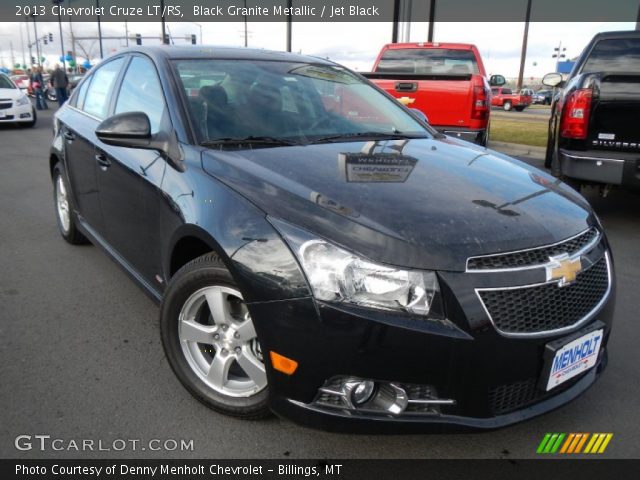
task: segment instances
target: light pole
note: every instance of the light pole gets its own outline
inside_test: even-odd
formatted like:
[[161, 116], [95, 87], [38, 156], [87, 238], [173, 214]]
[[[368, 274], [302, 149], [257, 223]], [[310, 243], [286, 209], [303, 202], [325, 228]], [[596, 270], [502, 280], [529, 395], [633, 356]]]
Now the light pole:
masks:
[[200, 42], [201, 46], [203, 44], [202, 29], [202, 25], [200, 23], [194, 22], [189, 22], [199, 27], [200, 37]]
[[25, 56], [24, 41], [22, 27], [22, 23], [21, 21], [19, 26], [20, 28], [20, 35], [22, 54], [22, 63], [23, 69], [26, 69], [26, 61]]
[[562, 46], [562, 42], [560, 42], [558, 46], [554, 48], [554, 51], [557, 52], [552, 55], [552, 58], [556, 58], [556, 72], [558, 71], [560, 59], [562, 58], [566, 58], [566, 54], [562, 53], [566, 51], [566, 46], [564, 49]]
[[[61, 56], [62, 60], [63, 70], [66, 71], [66, 65], [64, 47], [64, 43], [62, 30], [61, 19], [60, 9], [58, 9], [58, 15], [59, 31], [61, 50]], [[64, 2], [64, 0], [52, 0], [52, 4], [59, 6], [60, 4]]]

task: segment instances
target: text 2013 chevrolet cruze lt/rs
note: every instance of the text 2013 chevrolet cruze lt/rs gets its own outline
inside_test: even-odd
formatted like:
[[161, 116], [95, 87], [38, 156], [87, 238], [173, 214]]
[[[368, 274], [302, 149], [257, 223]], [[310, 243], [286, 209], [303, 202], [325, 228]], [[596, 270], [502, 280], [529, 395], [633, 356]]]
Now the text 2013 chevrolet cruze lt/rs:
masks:
[[612, 259], [603, 229], [584, 198], [551, 176], [504, 155], [438, 134], [415, 114], [356, 74], [331, 62], [298, 55], [243, 49], [158, 47], [133, 49], [115, 54], [90, 72], [56, 116], [50, 162], [58, 224], [64, 238], [72, 244], [88, 240], [106, 250], [161, 306], [161, 335], [167, 358], [180, 381], [196, 398], [217, 411], [252, 419], [272, 411], [302, 423], [331, 429], [492, 428], [523, 420], [567, 403], [591, 385], [606, 364], [614, 295]]

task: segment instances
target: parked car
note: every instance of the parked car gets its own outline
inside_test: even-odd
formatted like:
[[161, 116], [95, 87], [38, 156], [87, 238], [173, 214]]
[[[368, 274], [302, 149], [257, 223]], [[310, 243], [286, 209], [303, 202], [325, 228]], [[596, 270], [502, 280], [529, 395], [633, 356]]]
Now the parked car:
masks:
[[640, 169], [640, 133], [637, 127], [637, 120], [640, 115], [640, 31], [598, 33], [585, 48], [568, 78], [564, 82], [560, 74], [552, 73], [545, 76], [543, 81], [547, 86], [562, 88], [552, 105], [545, 165], [550, 168], [565, 181], [579, 190], [583, 184], [600, 185], [604, 194], [614, 185], [639, 189], [640, 177], [637, 173]]
[[493, 106], [502, 107], [505, 111], [509, 111], [513, 109], [520, 112], [532, 104], [532, 99], [531, 95], [518, 93], [514, 94], [511, 88], [501, 87], [491, 87], [491, 105]]
[[[46, 86], [45, 95], [47, 99], [53, 102], [57, 101], [57, 96], [56, 91], [50, 83], [50, 74], [45, 79]], [[77, 86], [84, 76], [84, 74], [74, 74], [68, 76], [69, 80], [68, 91], [69, 96]]]
[[28, 93], [30, 87], [29, 83], [29, 76], [27, 75], [14, 75], [10, 77], [10, 78], [17, 87], [25, 93]]
[[30, 100], [24, 91], [17, 86], [7, 75], [0, 73], [0, 124], [7, 123], [14, 123], [22, 126], [31, 127], [35, 125], [37, 119], [35, 110]]
[[534, 93], [534, 92], [532, 89], [528, 88], [524, 88], [519, 91], [520, 95], [526, 96], [533, 97]]
[[[54, 118], [54, 136], [49, 156], [58, 228], [68, 243], [94, 242], [116, 261], [161, 306], [159, 324], [166, 358], [180, 381], [201, 403], [236, 417], [259, 418], [271, 410], [287, 418], [326, 429], [496, 428], [535, 416], [567, 403], [589, 387], [605, 367], [613, 312], [613, 265], [606, 237], [594, 212], [580, 195], [550, 175], [504, 155], [439, 133], [356, 73], [327, 60], [294, 54], [234, 48], [138, 47], [116, 53], [93, 68]], [[199, 96], [192, 96], [193, 78], [215, 75], [222, 81], [200, 86]], [[135, 318], [113, 319], [124, 330]], [[343, 102], [359, 105], [358, 111], [343, 109]]]
[[[399, 43], [384, 45], [374, 65], [373, 73], [365, 73], [364, 76], [409, 107], [421, 111], [427, 117], [430, 124], [442, 133], [474, 142], [486, 146], [490, 113], [489, 96], [489, 84], [479, 51], [474, 45], [453, 43]], [[504, 78], [496, 75], [494, 82], [500, 77], [504, 84]]]
[[552, 101], [554, 95], [553, 90], [540, 90], [533, 95], [533, 103], [536, 104], [551, 105]]

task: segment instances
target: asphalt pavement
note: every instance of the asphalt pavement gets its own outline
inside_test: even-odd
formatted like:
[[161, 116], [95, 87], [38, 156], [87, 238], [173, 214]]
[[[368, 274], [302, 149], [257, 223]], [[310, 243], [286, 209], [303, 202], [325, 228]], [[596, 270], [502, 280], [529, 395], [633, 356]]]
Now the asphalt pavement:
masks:
[[[56, 226], [48, 167], [48, 151], [52, 133], [50, 112], [42, 114], [34, 130], [0, 126], [0, 272], [0, 458], [117, 458], [121, 457], [264, 458], [534, 458], [536, 447], [546, 432], [611, 432], [615, 435], [604, 455], [609, 458], [640, 458], [640, 381], [638, 367], [640, 336], [637, 287], [640, 283], [640, 196], [615, 190], [604, 200], [591, 191], [586, 194], [600, 215], [613, 247], [618, 280], [617, 313], [609, 348], [610, 359], [607, 371], [592, 388], [566, 407], [527, 422], [493, 432], [449, 435], [354, 435], [326, 433], [274, 418], [263, 421], [242, 421], [226, 417], [205, 408], [182, 388], [166, 361], [160, 344], [157, 308], [114, 262], [93, 246], [71, 246], [62, 240]], [[142, 441], [153, 439], [193, 440], [193, 451], [155, 451], [127, 448], [122, 451], [77, 451], [68, 445], [88, 439], [112, 447], [117, 439]], [[62, 451], [17, 450], [14, 444], [16, 436], [41, 434], [62, 439]]]

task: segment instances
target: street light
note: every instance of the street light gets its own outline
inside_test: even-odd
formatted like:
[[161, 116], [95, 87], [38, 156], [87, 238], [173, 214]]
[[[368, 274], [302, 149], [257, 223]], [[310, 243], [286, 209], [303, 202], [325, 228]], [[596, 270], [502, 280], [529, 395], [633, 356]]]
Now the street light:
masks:
[[196, 22], [189, 22], [199, 27], [200, 35], [200, 42], [201, 46], [203, 44], [202, 29], [202, 25]]
[[562, 42], [560, 42], [558, 47], [553, 48], [556, 53], [552, 54], [552, 58], [556, 58], [556, 72], [558, 71], [560, 59], [562, 58], [566, 58], [566, 54], [562, 53], [566, 51], [566, 47], [562, 48]]
[[[61, 55], [63, 67], [63, 70], [66, 71], [66, 67], [64, 47], [64, 43], [61, 22], [61, 18], [60, 9], [58, 9], [58, 14], [59, 32], [61, 48]], [[64, 0], [52, 0], [52, 4], [60, 6], [59, 5], [64, 2]]]

